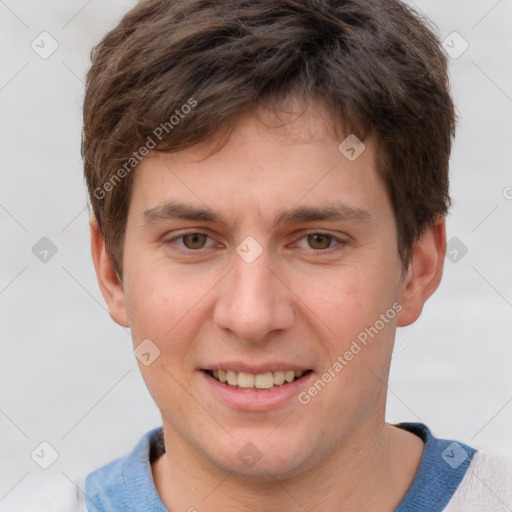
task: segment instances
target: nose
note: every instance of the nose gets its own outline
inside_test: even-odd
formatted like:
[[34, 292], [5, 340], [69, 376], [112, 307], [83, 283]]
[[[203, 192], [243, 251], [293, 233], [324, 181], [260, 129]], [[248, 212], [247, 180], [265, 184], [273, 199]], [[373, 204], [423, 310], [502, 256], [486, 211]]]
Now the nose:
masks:
[[249, 263], [237, 255], [235, 256], [234, 267], [223, 282], [215, 308], [214, 315], [214, 321], [218, 327], [236, 334], [241, 340], [250, 341], [268, 341], [272, 334], [289, 329], [294, 324], [295, 312], [292, 299], [293, 295], [286, 286], [276, 271], [270, 268], [268, 260], [264, 252], [256, 261]]

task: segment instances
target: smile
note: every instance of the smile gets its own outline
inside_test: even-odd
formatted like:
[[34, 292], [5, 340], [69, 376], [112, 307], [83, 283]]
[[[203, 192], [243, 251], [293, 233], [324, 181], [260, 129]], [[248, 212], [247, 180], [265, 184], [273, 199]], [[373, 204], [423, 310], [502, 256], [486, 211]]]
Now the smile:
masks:
[[232, 388], [250, 391], [262, 390], [261, 391], [270, 390], [293, 382], [299, 379], [304, 375], [312, 371], [310, 370], [305, 371], [297, 370], [280, 370], [256, 374], [241, 371], [225, 370], [222, 369], [218, 370], [204, 370], [208, 375], [218, 381]]

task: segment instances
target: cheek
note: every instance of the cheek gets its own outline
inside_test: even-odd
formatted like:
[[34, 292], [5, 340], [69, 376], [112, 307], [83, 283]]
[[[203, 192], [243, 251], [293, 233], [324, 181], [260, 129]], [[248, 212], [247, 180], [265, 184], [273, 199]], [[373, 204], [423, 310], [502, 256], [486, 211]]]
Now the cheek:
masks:
[[166, 364], [177, 370], [188, 367], [187, 354], [192, 354], [195, 347], [195, 340], [201, 338], [200, 331], [209, 327], [208, 319], [211, 315], [212, 305], [216, 285], [219, 281], [218, 272], [200, 272], [198, 268], [185, 272], [181, 272], [164, 260], [149, 262], [138, 262], [138, 272], [126, 275], [133, 276], [126, 285], [127, 307], [134, 346], [149, 338], [157, 345]]
[[374, 274], [368, 273], [368, 270], [361, 267], [354, 266], [349, 268], [337, 268], [322, 276], [314, 275], [295, 279], [294, 294], [300, 298], [299, 304], [303, 304], [303, 309], [305, 316], [310, 309], [309, 316], [316, 315], [318, 320], [322, 322], [327, 331], [330, 331], [331, 337], [338, 337], [345, 340], [356, 335], [363, 328], [377, 319], [380, 313], [383, 313], [392, 302], [393, 295], [388, 293], [386, 287], [380, 286]]
[[157, 286], [158, 281], [155, 277], [154, 273], [150, 271], [141, 272], [127, 284], [127, 307], [134, 344], [137, 344], [142, 339], [149, 338], [153, 340], [160, 340], [165, 331], [169, 329], [172, 325], [173, 318], [168, 313], [174, 311], [172, 301], [173, 291], [165, 286]]
[[127, 307], [134, 344], [140, 343], [140, 340], [148, 338], [157, 341], [161, 344], [169, 335], [173, 329], [191, 308], [195, 298], [194, 286], [186, 286], [178, 276], [172, 274], [159, 266], [141, 263], [137, 273], [131, 274], [127, 272], [131, 277], [126, 286]]
[[338, 362], [336, 374], [335, 382], [330, 389], [341, 392], [345, 388], [353, 390], [356, 395], [365, 395], [378, 384], [378, 378], [370, 372], [369, 367], [379, 376], [385, 377], [386, 371], [392, 352], [396, 321], [396, 287], [386, 277], [394, 274], [382, 273], [380, 269], [368, 273], [368, 266], [359, 266], [333, 269], [332, 273], [319, 279], [309, 278], [297, 281], [301, 285], [294, 291], [303, 301], [302, 313], [323, 346], [325, 371]]
[[177, 413], [181, 410], [181, 402], [184, 398], [183, 391], [190, 383], [193, 366], [188, 356], [194, 352], [194, 342], [203, 324], [201, 320], [207, 312], [204, 308], [206, 301], [200, 301], [205, 291], [192, 280], [173, 272], [167, 267], [155, 264], [139, 266], [142, 270], [138, 271], [127, 284], [128, 304], [128, 312], [134, 348], [137, 355], [137, 346], [146, 347], [149, 339], [156, 349], [150, 344], [154, 359], [147, 366], [141, 357], [138, 362], [141, 373], [151, 395], [158, 405], [173, 403]]

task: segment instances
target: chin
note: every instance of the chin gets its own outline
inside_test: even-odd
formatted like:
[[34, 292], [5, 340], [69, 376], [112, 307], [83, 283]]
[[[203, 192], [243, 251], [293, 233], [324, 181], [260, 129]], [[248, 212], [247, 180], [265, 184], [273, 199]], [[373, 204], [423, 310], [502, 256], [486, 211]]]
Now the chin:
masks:
[[221, 452], [216, 451], [210, 459], [212, 463], [222, 470], [244, 479], [273, 482], [277, 479], [284, 480], [295, 477], [314, 466], [315, 453], [319, 451], [315, 449], [310, 436], [306, 436], [302, 439], [285, 430], [279, 434], [275, 431], [265, 429], [264, 433], [260, 432], [246, 432], [242, 435], [236, 436], [234, 441], [225, 446]]

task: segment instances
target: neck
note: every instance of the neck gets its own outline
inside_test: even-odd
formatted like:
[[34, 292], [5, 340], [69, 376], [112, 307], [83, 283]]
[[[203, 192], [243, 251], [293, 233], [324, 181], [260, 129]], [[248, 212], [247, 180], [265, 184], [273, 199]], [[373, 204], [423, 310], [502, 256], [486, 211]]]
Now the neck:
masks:
[[232, 511], [253, 512], [264, 510], [268, 512], [287, 510], [308, 511], [312, 512], [329, 510], [366, 512], [394, 510], [411, 485], [420, 463], [424, 445], [419, 437], [404, 430], [382, 423], [381, 427], [371, 432], [355, 432], [347, 442], [322, 462], [298, 474], [280, 478], [270, 475], [263, 480], [237, 475], [223, 471], [213, 465], [164, 425], [164, 437], [167, 450], [153, 465], [153, 475], [156, 487], [165, 506], [170, 510], [200, 511], [206, 509], [210, 512]]

